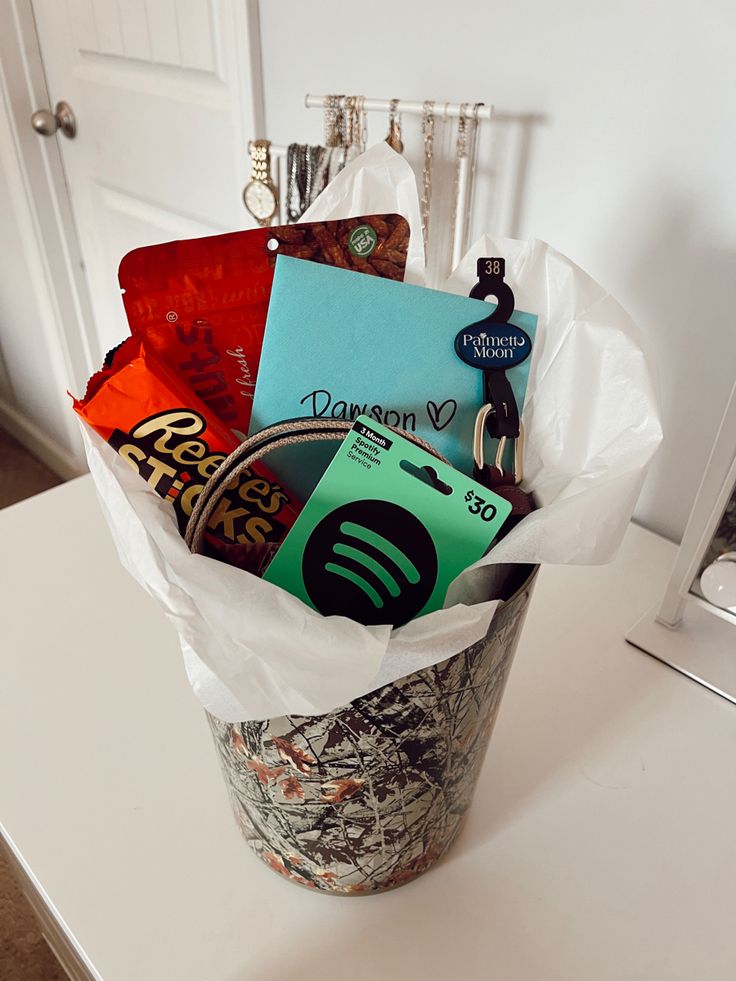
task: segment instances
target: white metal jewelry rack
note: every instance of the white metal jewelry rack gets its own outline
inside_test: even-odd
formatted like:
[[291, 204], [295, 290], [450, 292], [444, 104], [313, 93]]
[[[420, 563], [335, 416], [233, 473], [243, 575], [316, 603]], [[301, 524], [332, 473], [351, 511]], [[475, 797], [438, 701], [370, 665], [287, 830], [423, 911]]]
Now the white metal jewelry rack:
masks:
[[[458, 160], [457, 169], [454, 233], [451, 264], [454, 269], [468, 248], [467, 235], [469, 224], [468, 217], [472, 199], [472, 178], [470, 161], [466, 155]], [[493, 115], [493, 106], [484, 104], [433, 101], [431, 105], [435, 121], [445, 121], [449, 119], [459, 119], [463, 113], [468, 121], [489, 121]], [[361, 101], [361, 111], [389, 114], [392, 109], [397, 115], [424, 116], [425, 104], [419, 101], [399, 100], [393, 104], [391, 100], [366, 98]], [[287, 146], [271, 144], [270, 153], [275, 162], [274, 179], [278, 190], [279, 204], [279, 221], [283, 224], [286, 220], [286, 190], [288, 179], [286, 172]], [[324, 110], [329, 98], [321, 95], [306, 94], [305, 107]], [[341, 108], [348, 108], [347, 97], [343, 97], [337, 105]]]

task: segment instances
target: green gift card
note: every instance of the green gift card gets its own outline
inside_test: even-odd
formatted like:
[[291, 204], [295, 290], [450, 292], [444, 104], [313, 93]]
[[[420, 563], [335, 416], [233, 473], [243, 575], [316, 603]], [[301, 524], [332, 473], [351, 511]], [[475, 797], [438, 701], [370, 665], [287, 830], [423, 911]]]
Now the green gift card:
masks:
[[401, 624], [442, 607], [450, 581], [485, 553], [511, 511], [510, 503], [397, 434], [365, 416], [359, 417], [266, 571], [263, 578], [287, 590], [324, 615], [344, 615], [364, 624]]

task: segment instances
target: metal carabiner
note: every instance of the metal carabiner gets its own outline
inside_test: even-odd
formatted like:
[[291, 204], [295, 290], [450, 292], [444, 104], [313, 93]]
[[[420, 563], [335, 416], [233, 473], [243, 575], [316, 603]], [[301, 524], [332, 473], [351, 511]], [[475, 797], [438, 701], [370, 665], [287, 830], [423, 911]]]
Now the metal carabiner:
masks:
[[[484, 446], [485, 426], [487, 418], [490, 414], [495, 412], [493, 405], [489, 403], [485, 403], [479, 410], [475, 420], [473, 440], [473, 452], [474, 466], [477, 472], [481, 472], [485, 469]], [[499, 439], [499, 449], [502, 443]]]
[[[495, 411], [492, 404], [486, 403], [480, 409], [475, 420], [473, 440], [473, 452], [474, 466], [477, 472], [481, 473], [485, 469], [484, 446], [485, 425], [489, 414]], [[522, 467], [523, 445], [523, 427], [520, 422], [519, 435], [514, 441], [514, 459], [513, 476], [515, 484], [519, 484], [523, 476]], [[499, 438], [495, 459], [492, 469], [496, 469], [500, 475], [504, 475], [503, 462], [503, 455], [509, 438], [504, 436]]]

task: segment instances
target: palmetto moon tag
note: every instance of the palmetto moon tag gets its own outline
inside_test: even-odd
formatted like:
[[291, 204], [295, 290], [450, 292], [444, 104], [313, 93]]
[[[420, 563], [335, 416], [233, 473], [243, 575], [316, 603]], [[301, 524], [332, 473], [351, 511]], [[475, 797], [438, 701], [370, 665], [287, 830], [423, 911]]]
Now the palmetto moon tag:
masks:
[[459, 358], [469, 366], [487, 370], [505, 370], [521, 364], [531, 353], [532, 345], [529, 335], [521, 328], [510, 323], [500, 324], [484, 320], [462, 329], [455, 337], [455, 350]]

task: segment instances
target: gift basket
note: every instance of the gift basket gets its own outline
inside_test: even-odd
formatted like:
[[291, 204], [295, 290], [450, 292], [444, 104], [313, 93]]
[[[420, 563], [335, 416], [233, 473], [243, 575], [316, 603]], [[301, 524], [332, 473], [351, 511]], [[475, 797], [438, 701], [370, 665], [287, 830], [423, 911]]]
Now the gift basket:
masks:
[[449, 848], [463, 825], [541, 563], [602, 563], [611, 559], [624, 533], [649, 462], [661, 438], [655, 395], [638, 331], [622, 307], [576, 265], [544, 243], [481, 237], [439, 291], [422, 286], [421, 229], [414, 177], [408, 164], [385, 143], [350, 162], [297, 224], [136, 249], [120, 265], [120, 280], [131, 333], [108, 357], [76, 405], [99, 498], [124, 566], [158, 602], [176, 627], [189, 680], [208, 717], [236, 817], [249, 844], [270, 867], [299, 885], [343, 895], [394, 888], [424, 872]]

